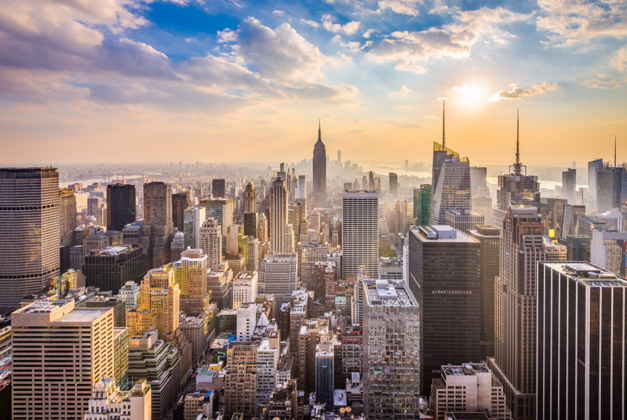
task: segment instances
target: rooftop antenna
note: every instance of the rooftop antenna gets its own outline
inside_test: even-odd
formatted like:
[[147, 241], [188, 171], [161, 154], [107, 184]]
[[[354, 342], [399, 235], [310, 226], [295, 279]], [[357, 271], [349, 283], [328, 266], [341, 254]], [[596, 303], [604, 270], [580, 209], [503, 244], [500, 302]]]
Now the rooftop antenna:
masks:
[[519, 144], [519, 110], [517, 107], [517, 139], [516, 158], [516, 166], [519, 167], [520, 163]]
[[616, 169], [616, 161], [617, 163], [616, 154], [616, 133], [615, 136], [615, 146], [614, 161], [614, 166]]

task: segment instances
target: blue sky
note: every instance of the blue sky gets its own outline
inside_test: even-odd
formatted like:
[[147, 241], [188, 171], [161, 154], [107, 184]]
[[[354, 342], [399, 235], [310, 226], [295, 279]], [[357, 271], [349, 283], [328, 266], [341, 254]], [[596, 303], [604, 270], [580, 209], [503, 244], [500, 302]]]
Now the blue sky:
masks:
[[476, 163], [508, 163], [513, 153], [516, 108], [521, 108], [523, 149], [527, 163], [569, 162], [611, 157], [613, 134], [621, 141], [627, 136], [625, 116], [627, 69], [627, 0], [452, 1], [436, 0], [297, 1], [193, 0], [155, 1], [132, 0], [5, 0], [0, 13], [0, 133], [0, 164], [34, 162], [48, 163], [181, 160], [226, 161], [297, 161], [310, 156], [319, 117], [323, 120], [323, 137], [332, 156], [339, 147], [347, 159], [366, 161], [429, 161], [431, 142], [441, 137], [441, 98], [447, 98], [447, 143]]

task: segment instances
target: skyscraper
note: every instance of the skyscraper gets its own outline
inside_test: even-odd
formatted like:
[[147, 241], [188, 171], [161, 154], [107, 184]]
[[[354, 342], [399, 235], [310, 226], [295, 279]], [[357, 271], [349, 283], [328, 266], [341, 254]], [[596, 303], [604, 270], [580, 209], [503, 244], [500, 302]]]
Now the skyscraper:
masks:
[[245, 188], [244, 197], [244, 213], [257, 213], [257, 208], [256, 189], [254, 183], [251, 181], [249, 181]]
[[208, 267], [215, 271], [222, 261], [222, 230], [218, 223], [214, 218], [210, 217], [204, 221], [200, 229], [200, 235], [199, 246], [208, 257]]
[[306, 199], [307, 195], [306, 180], [306, 175], [299, 175], [298, 178], [298, 199]]
[[136, 218], [136, 194], [134, 185], [117, 183], [119, 184], [108, 185], [106, 194], [107, 200], [107, 230], [111, 230], [122, 231], [126, 225], [135, 222]]
[[576, 205], [576, 169], [570, 168], [566, 171], [562, 172], [562, 197], [566, 199], [570, 205]]
[[627, 295], [627, 281], [598, 267], [585, 263], [540, 263], [538, 268], [537, 355], [537, 408], [534, 418], [541, 420], [564, 419], [624, 419], [627, 415], [627, 386], [625, 382], [625, 318]]
[[592, 161], [588, 162], [588, 206], [590, 211], [596, 211], [597, 195], [597, 178], [598, 170], [603, 167], [603, 159], [597, 159]]
[[627, 171], [622, 167], [613, 167], [608, 164], [608, 165], [598, 169], [597, 174], [596, 209], [598, 214], [609, 211], [615, 208], [621, 208], [621, 195], [624, 189], [627, 190]]
[[321, 139], [321, 128], [319, 124], [318, 139], [314, 147], [313, 156], [313, 205], [317, 207], [326, 207], [327, 204], [326, 195], [327, 186], [326, 181], [326, 149], [324, 144]]
[[60, 202], [60, 228], [61, 236], [60, 245], [63, 246], [71, 245], [74, 232], [77, 226], [77, 219], [76, 198], [72, 189], [70, 188], [63, 188], [59, 190]]
[[172, 214], [172, 189], [171, 185], [161, 182], [144, 183], [144, 218], [142, 228], [143, 243], [144, 249], [147, 255], [147, 268], [155, 268], [169, 263], [171, 255], [171, 235], [173, 231]]
[[365, 266], [366, 273], [373, 278], [377, 276], [379, 255], [378, 240], [379, 221], [378, 214], [378, 193], [371, 191], [347, 191], [342, 193], [342, 252], [343, 256], [342, 269], [342, 279], [346, 280], [348, 275], [356, 275], [360, 265]]
[[225, 198], [226, 196], [226, 183], [224, 179], [213, 179], [212, 182], [212, 196], [215, 198]]
[[536, 365], [536, 319], [537, 297], [537, 263], [546, 259], [543, 243], [543, 227], [542, 219], [535, 206], [510, 206], [503, 223], [501, 242], [499, 277], [495, 280], [495, 358], [488, 359], [494, 374], [504, 386], [507, 402], [514, 419], [535, 419]]
[[270, 196], [271, 209], [270, 214], [270, 241], [272, 250], [276, 252], [292, 252], [288, 249], [289, 245], [285, 240], [285, 235], [287, 227], [288, 207], [288, 194], [286, 189], [284, 180], [279, 177], [273, 182], [271, 189]]
[[[517, 116], [517, 135], [516, 158], [515, 164], [510, 166], [510, 174], [503, 175], [499, 175], [498, 180], [499, 190], [497, 190], [497, 208], [494, 212], [494, 224], [501, 229], [501, 224], [510, 205], [529, 205], [534, 206], [539, 209], [540, 205], [540, 186], [537, 176], [527, 175], [526, 166], [520, 162], [519, 141], [519, 119]], [[521, 171], [525, 168], [525, 174]]]
[[191, 194], [186, 190], [182, 190], [180, 193], [172, 194], [172, 220], [174, 227], [178, 229], [179, 232], [184, 232], [184, 224], [185, 220], [184, 218], [186, 209], [191, 208], [192, 201], [191, 200]]
[[392, 196], [393, 197], [397, 197], [398, 193], [398, 179], [397, 174], [393, 173], [389, 173], [389, 192]]
[[60, 255], [59, 251], [60, 241], [59, 176], [56, 168], [0, 168], [0, 243], [0, 308], [13, 310], [19, 307], [22, 296], [40, 291], [50, 279], [60, 274]]
[[422, 184], [419, 189], [414, 189], [413, 201], [414, 205], [413, 204], [414, 226], [430, 226], [431, 203], [432, 189], [430, 184]]
[[480, 242], [480, 269], [481, 323], [480, 327], [481, 355], [481, 360], [487, 360], [488, 357], [494, 357], [494, 315], [495, 303], [494, 290], [495, 278], [499, 275], [500, 259], [500, 233], [499, 229], [493, 226], [480, 225], [467, 233], [470, 237]]
[[277, 307], [284, 303], [289, 301], [293, 292], [298, 288], [298, 279], [297, 275], [298, 269], [298, 261], [296, 253], [282, 253], [270, 252], [265, 256], [260, 265], [260, 269], [258, 275], [258, 293], [263, 294], [274, 294]]
[[432, 380], [440, 377], [441, 366], [450, 363], [458, 364], [480, 359], [480, 273], [480, 242], [446, 225], [434, 225], [409, 229], [409, 287], [420, 309], [421, 322], [420, 339], [422, 355], [421, 372], [421, 395], [428, 395], [431, 388]]

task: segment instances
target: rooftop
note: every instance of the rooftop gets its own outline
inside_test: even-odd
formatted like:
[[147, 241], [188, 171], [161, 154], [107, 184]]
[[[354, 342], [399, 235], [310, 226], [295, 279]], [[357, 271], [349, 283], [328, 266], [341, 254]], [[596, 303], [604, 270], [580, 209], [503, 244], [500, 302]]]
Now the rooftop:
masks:
[[489, 373], [491, 372], [484, 363], [467, 363], [463, 365], [443, 365], [442, 368], [443, 375], [450, 376], [473, 376], [480, 373]]
[[570, 262], [568, 263], [545, 263], [546, 266], [567, 276], [589, 287], [627, 287], [627, 279], [601, 268], [585, 262]]

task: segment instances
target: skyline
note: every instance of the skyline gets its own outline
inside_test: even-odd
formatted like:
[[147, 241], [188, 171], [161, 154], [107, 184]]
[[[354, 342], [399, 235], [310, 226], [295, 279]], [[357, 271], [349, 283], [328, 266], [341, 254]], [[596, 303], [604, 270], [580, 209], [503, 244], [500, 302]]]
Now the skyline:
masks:
[[[627, 120], [621, 112], [627, 104], [623, 89], [627, 79], [627, 3], [610, 1], [585, 4], [581, 1], [481, 2], [386, 0], [381, 1], [269, 2], [181, 0], [169, 1], [8, 1], [0, 14], [0, 93], [1, 165], [47, 162], [58, 164], [86, 163], [187, 161], [220, 162], [295, 162], [311, 157], [317, 119], [322, 118], [322, 137], [331, 158], [340, 148], [346, 160], [362, 162], [429, 161], [432, 142], [441, 140], [441, 98], [447, 98], [447, 145], [477, 164], [509, 164], [515, 158], [516, 108], [521, 108], [521, 160], [528, 165], [568, 165], [597, 158], [612, 160], [614, 135], [618, 137], [618, 162], [627, 132]], [[97, 153], [89, 153], [93, 144], [100, 145]]]

